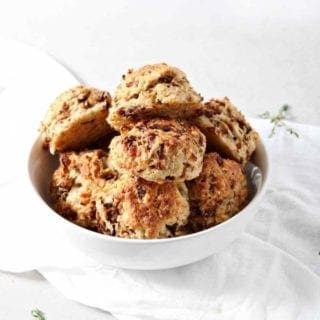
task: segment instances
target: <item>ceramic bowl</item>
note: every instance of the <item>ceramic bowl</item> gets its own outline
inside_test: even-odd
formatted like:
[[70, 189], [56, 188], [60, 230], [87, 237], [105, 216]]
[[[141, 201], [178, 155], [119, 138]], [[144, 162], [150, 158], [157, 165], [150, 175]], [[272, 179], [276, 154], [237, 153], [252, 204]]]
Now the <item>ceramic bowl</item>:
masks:
[[260, 186], [254, 190], [251, 200], [247, 206], [232, 218], [218, 225], [203, 231], [184, 236], [166, 239], [144, 240], [126, 239], [100, 234], [75, 225], [62, 217], [53, 210], [50, 205], [49, 184], [51, 175], [57, 166], [57, 159], [51, 156], [48, 151], [43, 149], [39, 138], [34, 144], [30, 153], [28, 167], [30, 180], [36, 192], [39, 196], [39, 201], [44, 201], [47, 206], [43, 206], [45, 212], [41, 213], [51, 221], [53, 227], [62, 232], [71, 243], [90, 257], [105, 265], [131, 269], [151, 270], [171, 268], [192, 263], [205, 258], [215, 253], [223, 250], [231, 243], [240, 236], [247, 224], [252, 220], [264, 193], [268, 177], [268, 158], [264, 143], [260, 141], [251, 161], [260, 169]]

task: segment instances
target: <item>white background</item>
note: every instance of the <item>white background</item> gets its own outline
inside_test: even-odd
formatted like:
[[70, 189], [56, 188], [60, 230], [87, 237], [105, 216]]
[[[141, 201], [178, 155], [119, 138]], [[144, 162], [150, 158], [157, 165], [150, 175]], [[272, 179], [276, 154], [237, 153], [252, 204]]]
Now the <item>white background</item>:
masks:
[[[0, 1], [0, 34], [31, 44], [47, 52], [72, 71], [84, 82], [113, 91], [121, 76], [128, 68], [151, 62], [165, 61], [181, 67], [188, 75], [194, 87], [207, 98], [228, 95], [245, 114], [253, 117], [266, 110], [275, 111], [284, 103], [292, 105], [292, 118], [299, 122], [320, 125], [320, 3], [316, 1], [136, 1], [78, 1], [74, 0], [60, 1], [30, 1]], [[76, 304], [64, 298], [36, 273], [17, 275], [0, 273], [0, 319], [28, 319], [30, 311], [34, 306], [46, 311], [48, 319], [104, 319], [109, 317], [105, 313]]]

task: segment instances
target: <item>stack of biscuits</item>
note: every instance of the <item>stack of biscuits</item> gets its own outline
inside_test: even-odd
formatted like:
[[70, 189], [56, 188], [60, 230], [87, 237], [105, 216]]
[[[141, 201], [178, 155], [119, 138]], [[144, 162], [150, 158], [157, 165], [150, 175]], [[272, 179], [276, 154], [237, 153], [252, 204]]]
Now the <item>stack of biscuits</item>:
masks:
[[50, 187], [53, 208], [65, 218], [83, 227], [105, 234], [124, 238], [151, 239], [179, 236], [203, 230], [225, 221], [241, 210], [247, 204], [249, 191], [244, 169], [256, 147], [258, 135], [228, 98], [216, 99], [203, 103], [201, 96], [194, 91], [184, 73], [177, 68], [161, 63], [142, 67], [136, 70], [130, 70], [125, 74], [112, 99], [108, 92], [85, 86], [79, 86], [62, 93], [52, 104], [41, 126], [41, 133], [44, 144], [52, 154], [59, 154], [60, 164], [52, 176]]

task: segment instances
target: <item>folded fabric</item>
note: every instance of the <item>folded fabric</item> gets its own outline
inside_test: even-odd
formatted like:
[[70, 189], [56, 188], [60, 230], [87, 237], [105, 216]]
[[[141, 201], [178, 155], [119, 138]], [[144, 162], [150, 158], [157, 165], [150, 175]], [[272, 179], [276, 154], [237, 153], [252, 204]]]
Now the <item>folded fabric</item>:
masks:
[[159, 320], [170, 319], [188, 320], [237, 319], [317, 319], [320, 314], [320, 279], [291, 257], [280, 250], [246, 233], [242, 238], [225, 251], [194, 264], [174, 269], [158, 271], [140, 271], [124, 270], [100, 266], [59, 270], [52, 268], [39, 269], [41, 273], [63, 294], [67, 297], [85, 304], [110, 311], [113, 315], [122, 320], [135, 319], [155, 319]]

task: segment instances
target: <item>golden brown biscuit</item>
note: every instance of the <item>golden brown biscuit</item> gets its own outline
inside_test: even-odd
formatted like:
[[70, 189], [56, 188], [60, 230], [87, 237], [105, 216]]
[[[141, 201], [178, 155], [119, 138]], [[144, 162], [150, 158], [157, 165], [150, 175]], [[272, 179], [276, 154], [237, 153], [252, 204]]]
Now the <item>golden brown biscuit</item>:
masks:
[[224, 99], [213, 99], [206, 103], [204, 107], [204, 114], [196, 119], [195, 123], [206, 135], [208, 146], [212, 149], [217, 151], [224, 156], [235, 160], [245, 165], [255, 150], [259, 136], [257, 132], [252, 128], [241, 113], [230, 101], [226, 96]]
[[205, 137], [197, 127], [184, 122], [171, 119], [154, 119], [147, 121], [140, 121], [128, 131], [119, 136], [113, 138], [110, 145], [109, 162], [110, 167], [120, 172], [141, 177], [146, 180], [161, 183], [167, 181], [181, 181], [193, 179], [199, 175], [201, 171], [206, 142]]
[[78, 86], [62, 93], [52, 104], [47, 113], [40, 129], [43, 141], [48, 145], [51, 153], [54, 154], [57, 152], [67, 151], [86, 147], [105, 135], [109, 134], [112, 130], [105, 120], [108, 114], [108, 109], [111, 104], [111, 98], [109, 93], [105, 91], [101, 91], [94, 88], [82, 86]]
[[187, 191], [184, 183], [176, 184], [173, 182], [168, 182], [161, 184], [146, 181], [141, 178], [131, 176], [123, 175], [115, 184], [113, 188], [107, 188], [107, 190], [101, 193], [101, 197], [97, 202], [97, 209], [98, 231], [105, 234], [126, 238], [139, 239], [144, 239], [165, 238], [180, 235], [180, 229], [186, 225], [189, 212], [189, 206], [187, 196]]
[[228, 219], [241, 210], [245, 206], [248, 195], [248, 188], [247, 181], [240, 164], [232, 160], [221, 158], [219, 154], [215, 153], [205, 154], [202, 172], [199, 177], [192, 181], [188, 182], [190, 205], [191, 213], [189, 219], [189, 223], [194, 231], [198, 231], [220, 223]]
[[103, 188], [107, 188], [107, 184], [112, 185], [116, 179], [117, 174], [108, 168], [107, 163], [107, 153], [102, 150], [94, 150], [90, 151], [83, 151], [79, 153], [73, 152], [62, 153], [60, 156], [60, 164], [58, 168], [53, 174], [51, 182], [51, 194], [54, 209], [67, 219], [77, 224], [90, 229], [96, 229], [96, 201], [97, 195]]
[[194, 91], [191, 86], [184, 73], [177, 68], [168, 65], [164, 63], [147, 65], [135, 70], [129, 70], [127, 75], [123, 76], [123, 80], [115, 92], [113, 104], [108, 117], [108, 121], [112, 127], [119, 131], [122, 127], [141, 119], [156, 117], [185, 118], [196, 115], [201, 107], [201, 96]]

